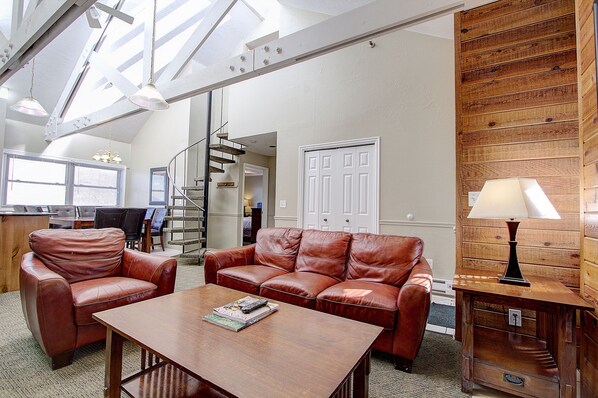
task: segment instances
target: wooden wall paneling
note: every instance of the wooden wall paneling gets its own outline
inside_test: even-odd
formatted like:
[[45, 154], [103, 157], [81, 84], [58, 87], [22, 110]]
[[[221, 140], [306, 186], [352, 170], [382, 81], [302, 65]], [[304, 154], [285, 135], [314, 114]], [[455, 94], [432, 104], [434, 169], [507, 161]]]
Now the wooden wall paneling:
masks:
[[[524, 274], [548, 276], [557, 279], [574, 290], [580, 288], [580, 206], [589, 206], [593, 194], [598, 195], [598, 171], [596, 175], [596, 189], [581, 201], [579, 117], [580, 113], [575, 0], [501, 0], [478, 8], [457, 14], [455, 18], [457, 173], [457, 267], [492, 270], [502, 274], [508, 259], [508, 232], [504, 221], [466, 219], [470, 209], [467, 202], [468, 192], [479, 191], [486, 180], [519, 176], [536, 178], [561, 215], [561, 220], [522, 220], [518, 235], [518, 256]], [[476, 323], [495, 328], [508, 329], [502, 309], [489, 306], [476, 309]], [[536, 334], [535, 313], [526, 313], [525, 333]], [[583, 174], [593, 173], [590, 167]], [[584, 34], [584, 43], [590, 39]]]
[[582, 215], [581, 242], [580, 295], [595, 307], [594, 313], [586, 312], [582, 314], [580, 362], [580, 392], [582, 398], [596, 397], [598, 389], [598, 317], [598, 247], [598, 134], [596, 76], [596, 67], [595, 34], [593, 10], [593, 0], [576, 0], [576, 14], [578, 69], [578, 99], [580, 119], [580, 129], [581, 165]]

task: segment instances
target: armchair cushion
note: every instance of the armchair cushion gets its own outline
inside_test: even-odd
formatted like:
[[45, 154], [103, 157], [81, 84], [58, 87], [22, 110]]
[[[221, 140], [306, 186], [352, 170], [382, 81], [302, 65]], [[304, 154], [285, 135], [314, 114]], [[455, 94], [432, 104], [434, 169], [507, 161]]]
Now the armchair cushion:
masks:
[[255, 263], [281, 269], [285, 271], [290, 272], [294, 270], [295, 264], [303, 230], [296, 228], [266, 228], [258, 231], [254, 257]]
[[420, 238], [411, 237], [380, 235], [365, 233], [353, 234], [353, 240], [351, 246], [348, 263], [347, 279], [384, 283], [398, 287], [402, 286], [407, 280], [414, 265], [420, 260], [423, 250], [423, 243]]
[[122, 277], [110, 277], [99, 280], [87, 280], [71, 284], [71, 288], [73, 300], [75, 323], [79, 326], [88, 325], [98, 323], [91, 318], [93, 313], [117, 307], [152, 298], [157, 297], [157, 286], [153, 283], [142, 280]]
[[276, 268], [260, 265], [246, 265], [221, 269], [217, 274], [217, 284], [223, 286], [238, 290], [244, 291], [253, 294], [259, 294], [260, 285], [265, 281], [274, 277], [285, 274], [286, 271]]
[[124, 248], [124, 234], [122, 230], [113, 228], [98, 230], [87, 229], [67, 230], [59, 230], [45, 229], [32, 232], [29, 237], [30, 246], [35, 255], [47, 268], [65, 278], [68, 283], [73, 283], [90, 279], [117, 276], [121, 274], [121, 265]]
[[294, 272], [275, 277], [266, 281], [261, 285], [260, 294], [262, 296], [312, 309], [316, 309], [316, 296], [325, 289], [339, 282], [328, 276], [310, 272]]
[[394, 329], [396, 324], [397, 316], [397, 300], [399, 295], [400, 289], [394, 286], [372, 282], [349, 280], [330, 287], [319, 294], [317, 298], [316, 310], [375, 325], [388, 329]]
[[345, 279], [346, 262], [351, 234], [343, 232], [333, 232], [314, 230], [304, 230], [302, 236], [295, 268], [296, 271], [307, 271], [326, 275], [339, 281]]

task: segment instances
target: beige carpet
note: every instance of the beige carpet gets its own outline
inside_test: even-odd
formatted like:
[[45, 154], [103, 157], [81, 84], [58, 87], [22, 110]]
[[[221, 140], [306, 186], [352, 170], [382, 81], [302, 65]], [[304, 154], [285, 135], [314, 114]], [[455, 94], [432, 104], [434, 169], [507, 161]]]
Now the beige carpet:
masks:
[[[67, 367], [54, 371], [50, 370], [49, 361], [29, 332], [23, 317], [18, 292], [0, 294], [0, 398], [61, 397], [102, 397], [104, 372], [104, 343], [96, 343], [76, 351], [74, 363]], [[389, 358], [379, 354], [374, 354], [370, 379], [370, 396], [375, 398], [414, 397], [430, 398], [467, 397], [460, 392], [460, 345], [449, 336], [427, 332], [418, 357], [414, 364], [413, 373], [408, 374], [395, 370]], [[193, 266], [178, 266], [176, 290], [181, 290], [194, 287], [203, 283], [203, 267]], [[127, 342], [124, 349], [124, 359], [123, 374], [131, 373], [139, 368], [139, 348]]]

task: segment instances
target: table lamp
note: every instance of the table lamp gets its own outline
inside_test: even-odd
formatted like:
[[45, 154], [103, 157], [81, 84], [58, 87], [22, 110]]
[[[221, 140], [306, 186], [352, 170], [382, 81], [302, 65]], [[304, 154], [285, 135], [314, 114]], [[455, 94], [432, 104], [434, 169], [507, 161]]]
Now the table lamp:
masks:
[[531, 178], [506, 178], [486, 181], [468, 217], [469, 218], [492, 219], [508, 219], [507, 224], [509, 232], [509, 243], [510, 249], [508, 262], [504, 275], [498, 279], [500, 283], [511, 284], [525, 286], [530, 286], [529, 281], [523, 277], [518, 262], [516, 250], [516, 234], [519, 222], [514, 219], [534, 218], [539, 219], [560, 219], [559, 215], [535, 179]]
[[251, 205], [249, 199], [245, 198], [244, 201], [244, 211], [246, 215], [250, 215], [251, 213]]

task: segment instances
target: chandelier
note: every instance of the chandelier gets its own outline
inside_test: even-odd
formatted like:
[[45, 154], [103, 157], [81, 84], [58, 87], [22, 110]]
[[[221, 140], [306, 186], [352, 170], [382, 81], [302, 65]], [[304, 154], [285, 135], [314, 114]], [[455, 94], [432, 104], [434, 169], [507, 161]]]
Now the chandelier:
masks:
[[97, 161], [100, 161], [106, 163], [111, 163], [120, 164], [122, 161], [122, 159], [117, 152], [113, 152], [109, 149], [105, 150], [96, 152], [93, 156], [92, 158]]

